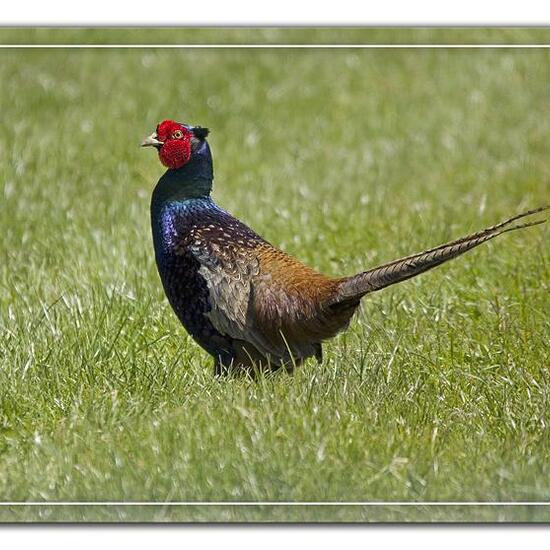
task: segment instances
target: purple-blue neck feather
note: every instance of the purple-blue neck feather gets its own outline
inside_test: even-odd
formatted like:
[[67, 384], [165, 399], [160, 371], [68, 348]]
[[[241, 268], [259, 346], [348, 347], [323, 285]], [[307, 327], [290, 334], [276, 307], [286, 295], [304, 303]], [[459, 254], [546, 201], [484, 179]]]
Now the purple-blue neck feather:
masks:
[[156, 185], [152, 195], [151, 206], [151, 219], [154, 245], [159, 271], [163, 270], [164, 265], [163, 257], [175, 246], [176, 226], [180, 232], [186, 224], [186, 220], [196, 219], [202, 211], [206, 212], [218, 209], [210, 196], [213, 182], [213, 166], [211, 153], [207, 142], [204, 139], [194, 151], [189, 162], [181, 168], [174, 170], [170, 169], [165, 172]]

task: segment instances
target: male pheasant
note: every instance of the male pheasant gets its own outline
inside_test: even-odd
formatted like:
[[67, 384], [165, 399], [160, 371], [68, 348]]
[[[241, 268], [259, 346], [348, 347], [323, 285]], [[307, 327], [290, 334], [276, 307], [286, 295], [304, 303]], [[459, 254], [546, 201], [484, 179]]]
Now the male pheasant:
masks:
[[162, 163], [168, 168], [155, 187], [151, 204], [152, 229], [157, 266], [167, 298], [179, 319], [197, 343], [214, 357], [215, 374], [284, 368], [290, 370], [312, 356], [322, 360], [322, 343], [346, 328], [364, 295], [418, 275], [506, 232], [538, 224], [546, 220], [515, 224], [518, 219], [546, 210], [548, 206], [520, 214], [485, 230], [420, 253], [396, 260], [349, 277], [333, 278], [322, 275], [273, 246], [244, 224], [219, 207], [210, 196], [213, 179], [212, 157], [207, 141], [208, 129], [165, 120], [141, 145], [156, 147]]

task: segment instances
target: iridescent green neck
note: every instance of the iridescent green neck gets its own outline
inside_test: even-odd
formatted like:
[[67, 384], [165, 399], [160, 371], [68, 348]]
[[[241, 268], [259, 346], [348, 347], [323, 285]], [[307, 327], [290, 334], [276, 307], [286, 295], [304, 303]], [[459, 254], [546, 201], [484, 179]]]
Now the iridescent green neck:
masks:
[[213, 175], [213, 164], [210, 150], [207, 142], [203, 141], [193, 152], [190, 162], [179, 169], [171, 170], [167, 170], [161, 178], [154, 189], [152, 202], [156, 205], [169, 201], [182, 201], [195, 198], [209, 196], [212, 189]]
[[212, 189], [212, 180], [200, 177], [194, 177], [190, 178], [182, 177], [178, 170], [168, 170], [160, 179], [155, 188], [153, 194], [153, 202], [157, 202], [176, 201], [209, 196]]

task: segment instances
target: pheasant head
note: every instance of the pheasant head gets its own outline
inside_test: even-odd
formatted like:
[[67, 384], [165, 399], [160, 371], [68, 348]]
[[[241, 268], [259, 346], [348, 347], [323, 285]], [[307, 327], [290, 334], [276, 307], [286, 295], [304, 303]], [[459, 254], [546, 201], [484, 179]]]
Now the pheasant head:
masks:
[[191, 161], [195, 153], [199, 153], [209, 132], [208, 128], [203, 128], [199, 126], [191, 126], [170, 120], [165, 120], [158, 124], [155, 132], [146, 138], [141, 145], [144, 147], [149, 146], [154, 147], [158, 150], [159, 158], [162, 164], [168, 168], [174, 170], [181, 168]]

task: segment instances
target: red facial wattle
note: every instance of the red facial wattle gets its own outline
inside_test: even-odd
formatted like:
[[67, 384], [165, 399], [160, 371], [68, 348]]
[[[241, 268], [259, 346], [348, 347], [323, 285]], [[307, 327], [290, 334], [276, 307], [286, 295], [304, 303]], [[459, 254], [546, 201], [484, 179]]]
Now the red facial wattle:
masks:
[[191, 154], [191, 146], [190, 139], [181, 138], [179, 139], [170, 139], [166, 141], [159, 151], [159, 157], [163, 165], [171, 169], [177, 169], [182, 167], [189, 161]]
[[159, 141], [164, 142], [159, 151], [159, 157], [162, 164], [171, 169], [177, 169], [182, 167], [190, 160], [191, 154], [191, 143], [192, 133], [186, 128], [177, 122], [169, 120], [164, 120], [157, 128], [157, 136]]

